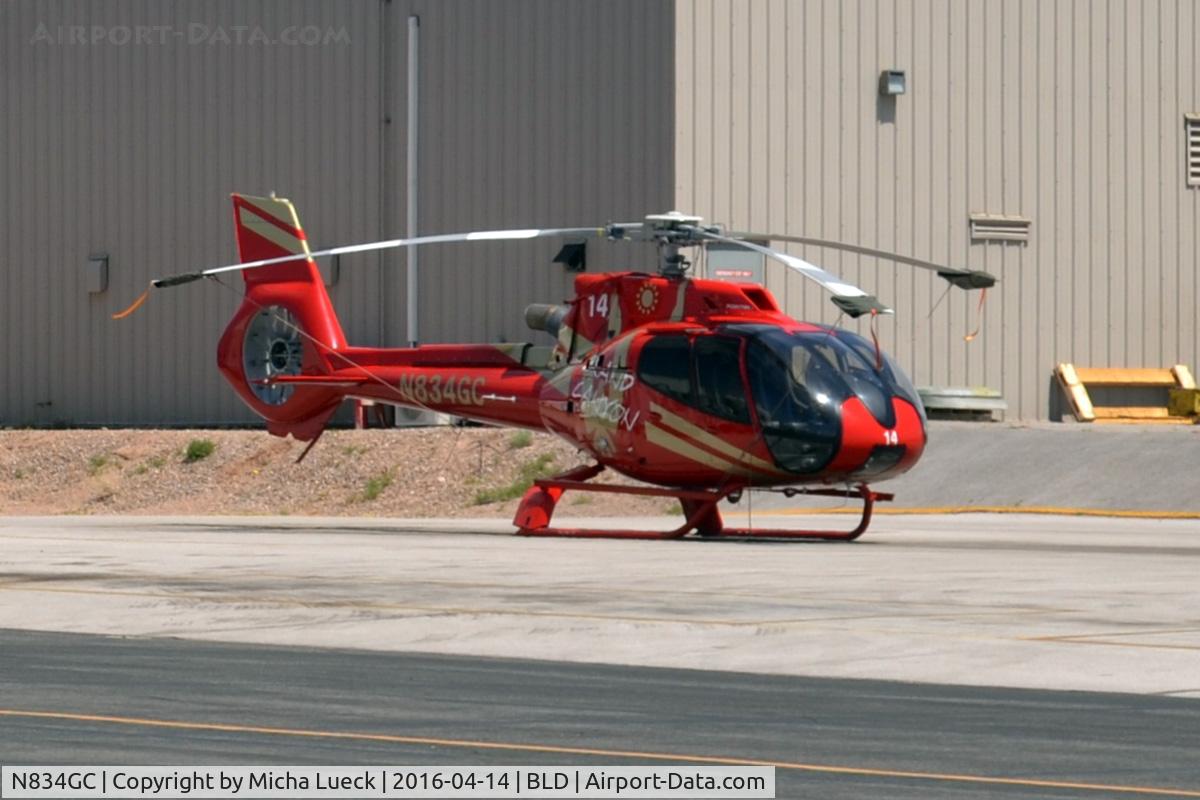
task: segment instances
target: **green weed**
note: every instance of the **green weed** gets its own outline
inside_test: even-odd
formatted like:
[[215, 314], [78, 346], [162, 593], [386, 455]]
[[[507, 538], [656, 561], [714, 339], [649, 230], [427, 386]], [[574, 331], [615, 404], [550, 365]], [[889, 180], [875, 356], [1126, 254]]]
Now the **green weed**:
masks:
[[161, 456], [152, 456], [144, 462], [140, 464], [134, 469], [132, 474], [139, 476], [145, 474], [151, 470], [157, 470], [162, 468], [166, 462], [165, 458]]
[[185, 450], [185, 462], [190, 463], [205, 459], [211, 455], [215, 449], [215, 445], [211, 440], [205, 439], [194, 439], [190, 441]]
[[516, 432], [509, 438], [508, 445], [508, 449], [512, 450], [526, 448], [532, 445], [532, 435], [530, 431], [522, 430]]
[[361, 496], [362, 500], [367, 501], [372, 501], [378, 498], [386, 488], [392, 484], [393, 478], [391, 472], [387, 471], [371, 478], [367, 481]]
[[491, 489], [482, 489], [477, 491], [473, 501], [475, 505], [481, 505], [509, 500], [522, 496], [533, 484], [537, 479], [551, 476], [555, 471], [553, 466], [555, 457], [549, 454], [544, 454], [522, 465], [516, 479], [508, 485]]

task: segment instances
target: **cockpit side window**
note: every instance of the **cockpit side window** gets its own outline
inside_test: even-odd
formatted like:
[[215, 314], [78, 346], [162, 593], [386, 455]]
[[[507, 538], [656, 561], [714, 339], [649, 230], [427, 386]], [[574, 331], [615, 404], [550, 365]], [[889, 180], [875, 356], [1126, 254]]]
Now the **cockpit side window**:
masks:
[[695, 368], [697, 406], [702, 412], [743, 424], [750, 424], [749, 407], [743, 382], [740, 361], [741, 339], [721, 336], [703, 336], [695, 340], [692, 351]]
[[657, 335], [644, 344], [638, 358], [637, 370], [639, 379], [648, 386], [680, 402], [694, 406], [694, 401], [691, 382], [690, 357], [691, 347], [686, 335]]

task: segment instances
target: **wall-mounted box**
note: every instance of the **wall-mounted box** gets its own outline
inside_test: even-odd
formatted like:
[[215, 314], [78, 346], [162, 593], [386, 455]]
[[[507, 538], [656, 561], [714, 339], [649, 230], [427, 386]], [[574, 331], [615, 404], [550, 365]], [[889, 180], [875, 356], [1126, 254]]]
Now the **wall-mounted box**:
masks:
[[907, 87], [906, 74], [904, 70], [882, 70], [879, 81], [879, 94], [883, 96], [892, 97], [905, 94]]
[[108, 256], [105, 254], [89, 255], [85, 270], [85, 285], [89, 293], [94, 294], [102, 293], [107, 290], [108, 278]]

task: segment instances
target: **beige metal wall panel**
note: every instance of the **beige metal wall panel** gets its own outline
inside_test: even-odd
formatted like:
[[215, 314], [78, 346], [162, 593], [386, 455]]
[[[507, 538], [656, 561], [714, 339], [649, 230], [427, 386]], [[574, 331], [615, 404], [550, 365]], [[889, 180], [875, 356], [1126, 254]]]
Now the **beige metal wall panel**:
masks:
[[[1197, 188], [1185, 185], [1183, 114], [1200, 110], [1199, 16], [1195, 3], [1067, 0], [827, 0], [581, 2], [468, 0], [323, 3], [316, 0], [43, 2], [0, 3], [2, 154], [0, 158], [0, 308], [3, 312], [0, 424], [229, 422], [250, 419], [213, 368], [215, 341], [238, 298], [214, 283], [163, 293], [123, 324], [107, 320], [153, 276], [234, 258], [227, 192], [277, 190], [296, 200], [310, 237], [319, 246], [404, 232], [406, 19], [422, 18], [421, 230], [591, 224], [677, 206], [738, 227], [786, 230], [877, 246], [1000, 274], [979, 339], [962, 340], [977, 322], [976, 295], [943, 294], [941, 280], [874, 259], [807, 247], [795, 251], [875, 291], [900, 313], [879, 323], [883, 340], [922, 384], [987, 384], [1004, 390], [1014, 417], [1045, 417], [1054, 362], [1120, 366], [1198, 365]], [[522, 305], [568, 296], [570, 276], [550, 264], [557, 242], [430, 249], [422, 253], [422, 340], [523, 339]], [[392, 253], [344, 259], [333, 298], [352, 341], [397, 344], [405, 339], [403, 255]], [[830, 323], [837, 318], [828, 298], [773, 266], [767, 282], [797, 316]], [[967, 217], [974, 212], [1019, 214], [1034, 220], [1028, 244], [972, 242]], [[591, 270], [652, 264], [652, 253], [601, 244], [588, 247]], [[269, 40], [308, 26], [334, 38], [311, 46], [229, 41], [259, 29]], [[83, 269], [90, 252], [110, 255], [109, 290], [89, 296]], [[880, 69], [907, 69], [910, 90], [891, 105], [876, 93]]]
[[[673, 198], [673, 16], [671, 3], [634, 0], [580, 2], [459, 0], [408, 3], [398, 0], [389, 5], [388, 89], [394, 122], [386, 131], [384, 172], [393, 191], [384, 208], [388, 231], [404, 231], [406, 215], [404, 187], [407, 17], [414, 13], [420, 18], [421, 80], [419, 231], [425, 233], [512, 227], [584, 226], [613, 220], [634, 221], [653, 211], [669, 209]], [[549, 240], [530, 243], [480, 244], [421, 250], [419, 332], [422, 341], [524, 340], [532, 336], [523, 323], [523, 306], [532, 301], [558, 302], [570, 296], [573, 275], [551, 261], [562, 242]], [[396, 267], [387, 273], [386, 297], [393, 298], [384, 336], [390, 343], [403, 343], [407, 324], [403, 309], [404, 254], [394, 253], [384, 257]], [[653, 254], [594, 241], [588, 245], [588, 270], [653, 266]]]
[[[143, 291], [150, 278], [236, 259], [228, 192], [279, 193], [295, 200], [311, 242], [320, 246], [398, 235], [404, 231], [407, 16], [420, 15], [422, 40], [421, 229], [425, 232], [521, 225], [586, 224], [663, 209], [672, 202], [673, 10], [666, 2], [411, 2], [279, 0], [157, 2], [153, 0], [14, 0], [0, 4], [4, 75], [0, 82], [0, 186], [0, 277], [3, 353], [0, 369], [0, 424], [176, 424], [253, 421], [216, 373], [215, 344], [239, 297], [211, 282], [157, 293], [141, 311], [119, 324], [107, 318]], [[521, 310], [529, 300], [567, 297], [569, 278], [551, 260], [555, 243], [521, 247], [478, 247], [422, 253], [422, 338], [427, 341], [526, 337]], [[404, 342], [404, 258], [390, 253], [347, 257], [331, 294], [349, 338], [359, 344]], [[109, 288], [89, 296], [82, 269], [91, 252], [109, 253]], [[633, 251], [590, 247], [591, 265], [624, 266]], [[311, 45], [299, 38], [311, 29], [320, 35]]]
[[[1042, 418], [1049, 412], [1050, 370], [1058, 360], [1098, 366], [1156, 366], [1200, 362], [1196, 234], [1200, 216], [1200, 189], [1186, 187], [1183, 114], [1200, 109], [1197, 44], [1200, 24], [1195, 3], [1068, 0], [767, 0], [750, 4], [723, 0], [680, 0], [676, 9], [676, 205], [738, 228], [779, 230], [853, 242], [996, 273], [1003, 282], [989, 294], [983, 332], [974, 342], [963, 341], [977, 323], [977, 294], [944, 293], [942, 280], [874, 259], [817, 248], [795, 248], [796, 253], [844, 275], [897, 307], [896, 318], [880, 320], [881, 339], [921, 384], [989, 385], [1003, 390], [1013, 418]], [[801, 278], [770, 266], [767, 281], [795, 316], [832, 324], [838, 314], [827, 298]], [[967, 215], [977, 212], [1018, 214], [1033, 220], [1028, 244], [971, 241]], [[891, 105], [877, 94], [878, 73], [889, 67], [908, 71], [908, 91]], [[865, 333], [866, 322], [847, 325]]]
[[[163, 424], [250, 420], [250, 416], [219, 378], [215, 365], [215, 344], [239, 297], [212, 282], [157, 293], [141, 311], [121, 323], [108, 318], [143, 291], [152, 277], [236, 259], [229, 192], [265, 193], [275, 189], [294, 198], [317, 243], [378, 236], [379, 4], [273, 0], [227, 3], [110, 2], [12, 2], [0, 4], [0, 35], [4, 44], [5, 74], [0, 91], [4, 135], [2, 241], [5, 325], [0, 424], [106, 423]], [[353, 334], [370, 328], [376, 311], [368, 273], [346, 276], [333, 292]], [[105, 293], [88, 295], [81, 269], [91, 251], [109, 254], [109, 285]], [[281, 43], [292, 27], [298, 43], [305, 27], [342, 35], [337, 42], [312, 45]], [[258, 29], [273, 45], [248, 39]]]

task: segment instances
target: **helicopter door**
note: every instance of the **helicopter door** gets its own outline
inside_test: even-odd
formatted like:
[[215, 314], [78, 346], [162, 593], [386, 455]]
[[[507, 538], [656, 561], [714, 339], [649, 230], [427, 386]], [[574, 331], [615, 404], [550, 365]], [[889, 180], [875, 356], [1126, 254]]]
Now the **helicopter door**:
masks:
[[692, 349], [696, 391], [696, 407], [706, 414], [728, 421], [746, 425], [750, 424], [749, 404], [742, 377], [741, 360], [742, 339], [724, 336], [715, 335], [696, 337]]

